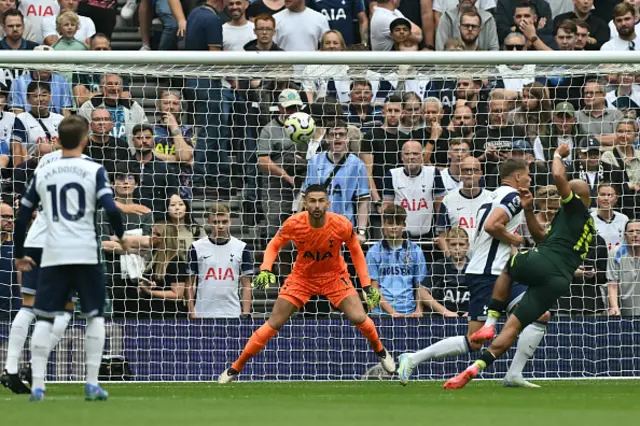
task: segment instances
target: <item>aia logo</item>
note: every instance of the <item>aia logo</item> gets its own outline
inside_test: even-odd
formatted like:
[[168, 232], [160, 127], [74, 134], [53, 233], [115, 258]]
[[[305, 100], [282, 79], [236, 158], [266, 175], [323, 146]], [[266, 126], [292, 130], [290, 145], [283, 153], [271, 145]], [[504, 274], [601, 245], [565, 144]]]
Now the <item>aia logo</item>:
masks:
[[427, 201], [423, 198], [418, 199], [420, 200], [412, 199], [410, 200], [405, 198], [401, 200], [400, 205], [408, 211], [417, 211], [425, 209], [425, 210], [429, 208]]
[[323, 254], [320, 252], [315, 252], [305, 251], [303, 255], [303, 259], [308, 259], [316, 261], [322, 261], [324, 260], [333, 258], [333, 256], [330, 252], [326, 252]]
[[227, 269], [220, 268], [216, 268], [210, 267], [207, 271], [204, 279], [207, 280], [211, 279], [218, 280], [226, 280], [231, 279], [229, 280], [235, 281], [235, 275], [232, 268], [225, 268]]

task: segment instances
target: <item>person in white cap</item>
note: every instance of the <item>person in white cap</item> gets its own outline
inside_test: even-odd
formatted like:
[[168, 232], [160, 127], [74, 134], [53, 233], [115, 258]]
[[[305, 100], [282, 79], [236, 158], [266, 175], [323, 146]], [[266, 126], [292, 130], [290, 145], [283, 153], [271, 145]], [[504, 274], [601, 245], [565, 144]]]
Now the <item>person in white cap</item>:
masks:
[[261, 131], [257, 143], [257, 153], [258, 169], [264, 177], [263, 184], [263, 207], [267, 222], [267, 237], [272, 238], [282, 223], [292, 212], [296, 188], [300, 188], [306, 173], [306, 163], [305, 154], [307, 149], [306, 144], [296, 144], [286, 135], [283, 125], [288, 116], [301, 110], [303, 103], [297, 90], [285, 89], [279, 94], [278, 103], [279, 114], [272, 119]]

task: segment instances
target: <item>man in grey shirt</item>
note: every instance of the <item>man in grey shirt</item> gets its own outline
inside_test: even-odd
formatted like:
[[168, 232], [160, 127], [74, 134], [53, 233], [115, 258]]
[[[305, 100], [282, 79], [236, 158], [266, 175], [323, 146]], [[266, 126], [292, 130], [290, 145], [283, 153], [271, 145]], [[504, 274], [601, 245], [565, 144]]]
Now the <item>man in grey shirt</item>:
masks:
[[[461, 0], [457, 8], [448, 10], [442, 14], [436, 33], [436, 51], [443, 51], [445, 43], [449, 38], [461, 38], [460, 20], [463, 13], [476, 9], [473, 5], [475, 0]], [[479, 28], [479, 34], [476, 42], [479, 50], [496, 51], [500, 50], [500, 44], [498, 39], [496, 23], [495, 19], [492, 14], [483, 10], [476, 10], [481, 20], [481, 28]]]
[[622, 112], [616, 109], [608, 109], [606, 103], [606, 94], [603, 85], [597, 80], [588, 80], [585, 84], [583, 90], [583, 101], [584, 107], [577, 114], [577, 122], [582, 136], [592, 136], [598, 139], [602, 146], [613, 146], [616, 137], [615, 132], [616, 123], [623, 118]]
[[609, 315], [616, 316], [636, 316], [640, 315], [640, 220], [632, 220], [627, 223], [625, 230], [625, 243], [621, 245], [610, 253], [608, 261], [607, 273], [609, 306]]
[[283, 125], [288, 116], [300, 110], [303, 105], [299, 93], [292, 89], [284, 89], [278, 97], [279, 116], [275, 117], [261, 130], [257, 144], [258, 169], [264, 177], [263, 184], [263, 207], [267, 222], [267, 238], [272, 238], [282, 223], [291, 213], [296, 190], [300, 188], [305, 177], [307, 164], [306, 159], [307, 144], [295, 144], [286, 134]]

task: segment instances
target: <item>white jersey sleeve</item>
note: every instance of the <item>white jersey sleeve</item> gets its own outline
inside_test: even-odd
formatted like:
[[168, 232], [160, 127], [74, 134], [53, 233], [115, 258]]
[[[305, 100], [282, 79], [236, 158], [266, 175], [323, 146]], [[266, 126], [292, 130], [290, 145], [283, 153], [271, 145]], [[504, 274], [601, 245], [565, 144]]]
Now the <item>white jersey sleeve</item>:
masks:
[[491, 213], [496, 209], [503, 209], [507, 214], [509, 219], [506, 225], [507, 233], [517, 234], [524, 218], [524, 214], [519, 194], [517, 190], [509, 186], [503, 185], [493, 192], [489, 200], [480, 206], [477, 212], [477, 229], [469, 264], [467, 268], [467, 273], [471, 274], [499, 276], [504, 268], [509, 258], [512, 249], [511, 245], [501, 242], [488, 234], [484, 228], [485, 222]]

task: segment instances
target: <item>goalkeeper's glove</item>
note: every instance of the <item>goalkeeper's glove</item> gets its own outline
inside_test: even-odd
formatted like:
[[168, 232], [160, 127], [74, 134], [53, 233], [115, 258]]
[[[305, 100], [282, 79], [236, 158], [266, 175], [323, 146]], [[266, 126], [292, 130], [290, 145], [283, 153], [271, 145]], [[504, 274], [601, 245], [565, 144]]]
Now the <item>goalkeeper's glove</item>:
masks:
[[252, 282], [252, 287], [259, 290], [263, 290], [268, 288], [272, 285], [276, 283], [276, 277], [272, 272], [267, 270], [263, 270], [256, 276]]
[[366, 302], [370, 310], [375, 309], [380, 303], [381, 295], [378, 289], [370, 285], [370, 286], [364, 288]]

